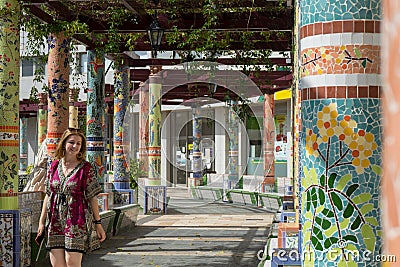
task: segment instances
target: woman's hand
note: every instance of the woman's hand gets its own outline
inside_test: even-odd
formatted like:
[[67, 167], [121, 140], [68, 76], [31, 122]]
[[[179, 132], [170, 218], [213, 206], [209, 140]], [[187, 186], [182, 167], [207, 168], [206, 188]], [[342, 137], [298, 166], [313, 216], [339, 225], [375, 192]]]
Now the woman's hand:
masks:
[[44, 223], [40, 223], [39, 221], [39, 224], [37, 232], [37, 236], [43, 235], [41, 234], [44, 233], [45, 227]]
[[98, 237], [100, 242], [103, 242], [106, 238], [106, 234], [101, 224], [95, 224], [95, 226], [97, 234]]

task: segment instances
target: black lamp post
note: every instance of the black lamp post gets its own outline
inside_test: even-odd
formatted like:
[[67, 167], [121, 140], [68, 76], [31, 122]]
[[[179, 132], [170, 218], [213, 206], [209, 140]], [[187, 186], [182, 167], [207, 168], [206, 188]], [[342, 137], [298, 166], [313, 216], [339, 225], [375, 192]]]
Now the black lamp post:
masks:
[[164, 32], [164, 29], [161, 28], [159, 24], [157, 19], [155, 18], [150, 25], [149, 29], [147, 31], [150, 41], [150, 43], [154, 53], [154, 56], [156, 59], [157, 55], [157, 51], [159, 50]]

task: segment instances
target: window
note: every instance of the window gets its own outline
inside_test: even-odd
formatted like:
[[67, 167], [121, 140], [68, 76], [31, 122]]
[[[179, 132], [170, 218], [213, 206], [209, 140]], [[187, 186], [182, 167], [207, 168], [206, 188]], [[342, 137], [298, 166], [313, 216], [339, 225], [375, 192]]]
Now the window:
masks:
[[86, 53], [82, 53], [81, 55], [80, 53], [79, 64], [79, 74], [82, 74], [87, 73], [87, 55]]
[[23, 59], [22, 62], [22, 76], [25, 77], [29, 76], [33, 76], [34, 72], [33, 65], [34, 65], [32, 60], [30, 59]]

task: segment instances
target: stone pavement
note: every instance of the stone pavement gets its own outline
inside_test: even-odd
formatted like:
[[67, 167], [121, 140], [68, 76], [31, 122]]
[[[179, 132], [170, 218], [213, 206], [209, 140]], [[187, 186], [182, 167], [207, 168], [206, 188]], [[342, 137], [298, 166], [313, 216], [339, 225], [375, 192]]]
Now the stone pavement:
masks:
[[180, 266], [258, 266], [257, 252], [263, 249], [266, 242], [266, 236], [274, 215], [256, 207], [232, 205], [227, 203], [214, 203], [190, 199], [186, 190], [173, 189], [168, 188], [167, 193], [171, 197], [168, 206], [167, 215], [139, 215], [136, 227], [109, 238], [102, 244], [102, 248], [84, 257], [82, 266], [87, 267], [120, 266]]

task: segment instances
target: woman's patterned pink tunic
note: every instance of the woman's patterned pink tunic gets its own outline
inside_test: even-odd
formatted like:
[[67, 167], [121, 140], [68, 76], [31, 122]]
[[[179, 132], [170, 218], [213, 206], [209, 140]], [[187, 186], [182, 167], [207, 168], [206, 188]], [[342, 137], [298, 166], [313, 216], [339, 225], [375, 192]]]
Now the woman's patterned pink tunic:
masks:
[[[88, 239], [93, 228], [92, 219], [92, 212], [89, 201], [93, 197], [100, 193], [102, 190], [96, 178], [94, 169], [90, 163], [86, 161], [81, 162], [67, 177], [64, 176], [61, 165], [57, 159], [51, 164], [46, 181], [46, 193], [49, 197], [47, 204], [47, 211], [48, 211], [46, 223], [47, 229], [47, 238], [46, 249], [63, 248], [68, 251], [82, 252], [85, 253], [89, 250], [89, 243]], [[96, 249], [91, 247], [91, 250]]]

